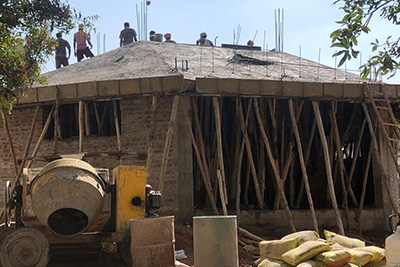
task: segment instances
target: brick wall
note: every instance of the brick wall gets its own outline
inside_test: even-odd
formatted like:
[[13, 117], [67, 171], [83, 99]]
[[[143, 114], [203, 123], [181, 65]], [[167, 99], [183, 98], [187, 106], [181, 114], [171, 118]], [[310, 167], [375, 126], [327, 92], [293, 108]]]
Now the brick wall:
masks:
[[[133, 98], [120, 100], [121, 118], [121, 135], [122, 151], [136, 152], [140, 154], [146, 154], [148, 148], [150, 131], [151, 111], [151, 97], [137, 97]], [[151, 169], [151, 177], [147, 180], [153, 187], [158, 188], [158, 180], [167, 129], [172, 106], [172, 97], [160, 97], [157, 102], [157, 107], [155, 133], [155, 147]], [[15, 148], [17, 159], [21, 160], [28, 137], [35, 108], [32, 107], [28, 108], [18, 108], [14, 109], [9, 117], [9, 126]], [[174, 139], [172, 141], [163, 194], [163, 213], [175, 213], [178, 208], [178, 177], [176, 143]], [[4, 185], [7, 179], [14, 180], [15, 175], [9, 146], [4, 129], [0, 126], [0, 204], [3, 205]], [[147, 161], [133, 156], [124, 156], [120, 159], [116, 156], [109, 157], [90, 157], [85, 160], [95, 167], [104, 168], [109, 168], [111, 174], [112, 169], [121, 164], [126, 165], [135, 165], [144, 166]], [[84, 136], [84, 152], [117, 151], [117, 147], [116, 136]], [[74, 137], [57, 142], [57, 154], [65, 154], [78, 153], [78, 138]], [[38, 153], [38, 157], [52, 155], [54, 150], [54, 144], [53, 140], [43, 140], [42, 144]], [[43, 116], [41, 108], [35, 124], [35, 130], [31, 149], [31, 153], [37, 141], [42, 129], [43, 123]], [[44, 162], [37, 162], [31, 167], [39, 167], [44, 165]]]

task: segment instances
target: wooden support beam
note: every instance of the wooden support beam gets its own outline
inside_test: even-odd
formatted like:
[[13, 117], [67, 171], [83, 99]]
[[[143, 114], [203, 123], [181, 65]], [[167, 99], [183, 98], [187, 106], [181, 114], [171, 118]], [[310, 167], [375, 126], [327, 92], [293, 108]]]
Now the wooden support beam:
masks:
[[217, 148], [218, 164], [219, 168], [217, 168], [221, 171], [221, 175], [223, 184], [223, 194], [225, 197], [225, 203], [228, 204], [228, 199], [226, 183], [225, 170], [223, 153], [222, 140], [222, 136], [221, 115], [219, 105], [218, 97], [213, 97], [212, 99], [214, 108], [215, 124], [216, 130], [217, 144]]
[[0, 109], [0, 111], [3, 123], [4, 130], [5, 130], [10, 149], [11, 155], [13, 162], [14, 172], [16, 177], [18, 174], [18, 168], [15, 151], [11, 135], [9, 128], [7, 116], [4, 111], [5, 110]]
[[[27, 157], [27, 161], [26, 168], [30, 168], [33, 161], [32, 159], [35, 158], [38, 151], [40, 147], [40, 145], [47, 131], [51, 121], [52, 116], [53, 118], [53, 114], [55, 107], [53, 104], [51, 111], [50, 109], [50, 111], [44, 126], [38, 140], [32, 153], [29, 160]], [[0, 219], [3, 218], [4, 214], [4, 209], [3, 207], [3, 211], [0, 216]], [[16, 184], [14, 182], [14, 188], [13, 186], [12, 192], [14, 192]]]
[[219, 214], [213, 192], [208, 171], [208, 169], [206, 173], [205, 166], [206, 166], [202, 161], [202, 156], [201, 156], [199, 148], [196, 142], [195, 137], [193, 133], [192, 125], [189, 118], [188, 114], [186, 112], [186, 108], [184, 103], [181, 98], [181, 103], [183, 107], [185, 119], [187, 124], [191, 139], [194, 150], [196, 155], [196, 159], [201, 173], [206, 190], [209, 199], [213, 210], [215, 215], [219, 215]]
[[121, 136], [119, 123], [118, 112], [117, 110], [118, 106], [116, 101], [114, 99], [113, 101], [113, 111], [115, 127], [116, 132], [117, 150], [120, 151], [121, 151], [122, 148], [121, 143]]
[[[239, 153], [238, 166], [238, 167], [236, 175], [236, 197], [236, 201], [235, 206], [236, 204], [236, 213], [238, 220], [238, 224], [240, 221], [239, 222], [240, 214], [240, 206], [241, 186], [241, 171], [244, 152], [245, 146], [245, 140], [244, 135], [241, 142]], [[240, 121], [240, 116], [239, 114], [242, 109], [241, 99], [237, 97], [236, 100], [236, 114]], [[244, 127], [244, 131], [247, 132], [248, 125], [250, 116], [251, 106], [252, 105], [249, 105], [246, 113], [246, 117]]]
[[398, 201], [395, 200], [392, 193], [388, 178], [385, 173], [385, 170], [382, 163], [381, 157], [379, 152], [378, 145], [374, 129], [372, 121], [368, 111], [368, 109], [365, 103], [362, 103], [362, 107], [366, 118], [371, 137], [371, 139], [374, 151], [373, 152], [377, 160], [378, 166], [381, 172], [381, 178], [387, 191], [389, 198], [393, 211], [397, 217], [399, 216], [398, 207]]
[[362, 191], [359, 204], [358, 211], [358, 216], [357, 220], [358, 224], [357, 226], [358, 232], [361, 236], [361, 216], [365, 199], [367, 182], [368, 179], [370, 166], [372, 158], [372, 156], [373, 148], [372, 139], [371, 142], [367, 158], [367, 164], [365, 168], [364, 169], [364, 173], [362, 187]]
[[342, 144], [341, 142], [339, 130], [336, 118], [336, 116], [334, 113], [334, 104], [335, 103], [331, 102], [331, 108], [329, 112], [330, 119], [331, 121], [331, 126], [333, 129], [333, 134], [336, 146], [337, 159], [339, 164], [339, 174], [341, 182], [343, 195], [343, 202], [345, 210], [346, 222], [346, 227], [349, 231], [349, 211], [348, 206], [346, 180], [345, 182], [344, 174], [346, 170], [344, 162], [344, 157], [342, 149]]
[[157, 100], [157, 96], [153, 96], [152, 99], [151, 119], [150, 123], [150, 127], [149, 142], [147, 156], [146, 165], [146, 169], [149, 173], [151, 169], [151, 165], [153, 157], [153, 153], [155, 145], [155, 122], [156, 118]]
[[159, 178], [159, 189], [162, 193], [163, 192], [164, 182], [168, 160], [168, 155], [170, 148], [172, 140], [173, 129], [176, 127], [176, 120], [179, 101], [180, 96], [174, 96], [174, 98], [168, 128], [166, 136], [166, 138], [161, 165], [161, 168]]
[[315, 117], [317, 124], [320, 136], [321, 143], [323, 148], [324, 158], [325, 160], [326, 172], [328, 183], [329, 192], [331, 199], [332, 205], [334, 209], [336, 217], [336, 221], [341, 235], [345, 235], [343, 224], [341, 218], [340, 211], [337, 204], [334, 186], [332, 174], [331, 165], [328, 147], [324, 129], [318, 102], [312, 101]]
[[88, 136], [91, 134], [89, 112], [88, 102], [85, 102], [84, 105], [84, 110], [85, 126], [85, 135]]
[[[32, 141], [35, 128], [36, 121], [40, 106], [36, 106], [34, 114], [32, 119], [31, 126], [28, 137], [25, 147], [24, 153], [22, 157], [22, 161], [20, 165], [18, 170], [18, 174], [13, 184], [17, 185], [20, 184], [20, 181], [28, 154], [31, 146]], [[22, 206], [23, 210], [26, 206], [27, 186], [27, 179], [23, 179], [23, 184], [22, 182], [23, 189]]]
[[[247, 131], [243, 131], [245, 130], [245, 124], [243, 112], [242, 108], [239, 108], [239, 115], [240, 121], [243, 137], [245, 141], [245, 145], [249, 163], [249, 165], [253, 179], [253, 182], [256, 193], [257, 201], [258, 199], [258, 204], [261, 209], [263, 208], [263, 200], [261, 196], [261, 190], [260, 190], [258, 178], [256, 169], [253, 156], [252, 153], [251, 146]], [[252, 103], [252, 99], [250, 99], [249, 102], [249, 109], [251, 109]]]
[[223, 182], [221, 172], [220, 170], [217, 170], [217, 177], [219, 186], [219, 190], [221, 203], [223, 209], [223, 213], [226, 217], [228, 214], [225, 199], [226, 197], [223, 192], [224, 188], [223, 186]]
[[297, 120], [296, 120], [293, 108], [293, 103], [292, 99], [289, 99], [289, 111], [293, 129], [295, 136], [300, 163], [302, 172], [302, 176], [305, 186], [307, 194], [307, 197], [309, 204], [312, 217], [313, 225], [316, 232], [319, 232], [318, 227], [317, 219], [312, 198], [310, 186], [309, 184], [307, 171], [305, 162], [303, 154], [303, 150], [299, 132], [297, 125]]
[[82, 153], [83, 151], [83, 134], [84, 130], [83, 119], [83, 101], [79, 101], [78, 121], [79, 123], [79, 152], [77, 153]]
[[269, 140], [262, 122], [259, 110], [258, 102], [257, 98], [254, 98], [254, 103], [255, 107], [256, 115], [262, 136], [263, 136], [264, 142], [267, 152], [268, 157], [273, 170], [274, 176], [277, 184], [278, 190], [278, 192], [281, 196], [281, 198], [283, 202], [283, 207], [289, 223], [292, 232], [295, 232], [296, 230], [294, 223], [292, 214], [291, 214], [287, 200], [285, 194], [280, 178], [280, 174], [277, 166], [278, 166], [276, 161], [273, 156]]

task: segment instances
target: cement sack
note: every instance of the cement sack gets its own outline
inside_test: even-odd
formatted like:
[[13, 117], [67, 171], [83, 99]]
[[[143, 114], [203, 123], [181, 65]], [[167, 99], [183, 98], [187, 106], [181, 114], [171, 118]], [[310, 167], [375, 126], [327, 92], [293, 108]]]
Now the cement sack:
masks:
[[351, 258], [350, 262], [359, 266], [363, 266], [370, 262], [373, 257], [372, 253], [369, 253], [369, 252], [352, 249], [347, 249], [351, 254], [352, 256], [352, 260]]
[[296, 267], [327, 267], [324, 263], [316, 260], [308, 260], [306, 261], [305, 261], [297, 265]]
[[387, 266], [386, 258], [383, 258], [383, 259], [377, 262], [374, 262], [372, 261], [365, 265], [365, 267], [382, 267]]
[[378, 262], [382, 260], [385, 256], [385, 249], [374, 246], [367, 246], [365, 247], [355, 248], [353, 249], [358, 250], [368, 252], [372, 254], [373, 256], [371, 260], [371, 261], [376, 262]]
[[260, 258], [264, 258], [266, 257], [279, 260], [282, 260], [282, 255], [288, 251], [297, 247], [299, 242], [299, 238], [291, 238], [293, 239], [282, 240], [262, 241], [259, 243], [260, 253]]
[[345, 250], [334, 250], [336, 251], [331, 251], [323, 252], [319, 254], [315, 257], [312, 259], [323, 262], [325, 264], [329, 267], [339, 267], [351, 261], [351, 253]]
[[331, 244], [336, 243], [348, 248], [363, 247], [365, 247], [365, 242], [358, 239], [352, 238], [351, 238], [337, 234], [336, 233], [325, 230], [324, 229], [324, 233], [325, 237], [329, 244]]
[[281, 260], [277, 260], [268, 258], [265, 258], [256, 266], [261, 267], [289, 267], [291, 266]]
[[281, 240], [293, 239], [294, 238], [299, 238], [299, 245], [300, 245], [308, 241], [317, 241], [319, 238], [319, 234], [315, 231], [307, 230], [305, 231], [301, 231], [297, 232], [284, 236]]
[[319, 253], [331, 250], [331, 247], [327, 244], [323, 242], [315, 241], [309, 241], [304, 243], [296, 248], [289, 251], [282, 255], [282, 259], [287, 263], [293, 266], [295, 266], [302, 262], [303, 262], [312, 258], [319, 254]]

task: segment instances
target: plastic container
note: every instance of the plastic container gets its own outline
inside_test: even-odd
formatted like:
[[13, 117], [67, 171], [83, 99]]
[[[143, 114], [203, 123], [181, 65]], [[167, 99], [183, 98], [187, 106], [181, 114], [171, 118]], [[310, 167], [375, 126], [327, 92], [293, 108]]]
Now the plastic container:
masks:
[[396, 231], [396, 232], [387, 238], [386, 237], [385, 244], [385, 250], [387, 265], [387, 267], [399, 267], [400, 265], [400, 226], [397, 226]]

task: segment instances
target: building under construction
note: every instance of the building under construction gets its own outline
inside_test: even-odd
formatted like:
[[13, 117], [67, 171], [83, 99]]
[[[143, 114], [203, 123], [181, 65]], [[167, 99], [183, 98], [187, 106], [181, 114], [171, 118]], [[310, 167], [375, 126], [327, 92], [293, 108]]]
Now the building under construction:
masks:
[[[267, 52], [234, 48], [211, 47], [153, 42], [138, 42], [46, 74], [48, 85], [36, 85], [21, 97], [10, 115], [3, 115], [4, 128], [0, 133], [0, 177], [2, 181], [19, 179], [22, 185], [30, 179], [18, 171], [24, 167], [39, 167], [66, 154], [76, 154], [95, 167], [112, 169], [119, 165], [144, 165], [151, 174], [149, 181], [154, 188], [162, 192], [162, 214], [173, 215], [189, 223], [195, 214], [237, 214], [240, 225], [261, 224], [272, 229], [279, 226], [282, 232], [306, 229], [332, 229], [340, 233], [360, 232], [387, 227], [387, 216], [398, 213], [399, 191], [398, 176], [400, 169], [397, 163], [397, 144], [400, 140], [396, 117], [398, 110], [396, 102], [400, 93], [400, 86], [361, 80], [358, 76], [282, 52]], [[30, 216], [28, 195], [23, 215]]]

